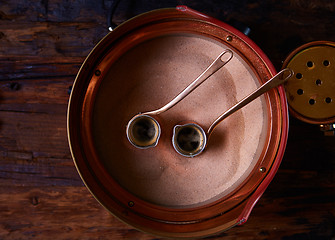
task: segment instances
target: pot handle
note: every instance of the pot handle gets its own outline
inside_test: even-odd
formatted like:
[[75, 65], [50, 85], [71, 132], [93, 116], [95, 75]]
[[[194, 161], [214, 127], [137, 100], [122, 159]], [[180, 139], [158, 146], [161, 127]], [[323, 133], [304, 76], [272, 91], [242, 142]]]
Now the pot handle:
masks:
[[[233, 56], [233, 52], [231, 50], [227, 49], [226, 49], [214, 60], [212, 64], [205, 69], [201, 74], [182, 91], [174, 98], [168, 103], [159, 109], [152, 111], [143, 113], [143, 114], [148, 115], [157, 115], [164, 112], [168, 110], [174, 106], [186, 97], [211, 76], [220, 69], [231, 60]], [[224, 59], [224, 57], [227, 53], [228, 57]]]

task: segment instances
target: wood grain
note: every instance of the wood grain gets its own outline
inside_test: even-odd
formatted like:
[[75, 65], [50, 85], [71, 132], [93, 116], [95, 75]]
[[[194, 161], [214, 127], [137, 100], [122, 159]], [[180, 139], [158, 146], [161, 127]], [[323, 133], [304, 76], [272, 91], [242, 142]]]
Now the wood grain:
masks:
[[[138, 231], [116, 219], [93, 198], [82, 182], [71, 159], [66, 132], [66, 115], [69, 92], [81, 64], [90, 51], [107, 32], [107, 15], [114, 1], [110, 0], [99, 1], [89, 0], [70, 1], [62, 0], [19, 0], [15, 1], [1, 0], [0, 5], [0, 239], [159, 239]], [[318, 127], [290, 118], [290, 129], [288, 145], [282, 164], [273, 181], [252, 212], [248, 222], [209, 239], [335, 239], [335, 138], [323, 136]], [[251, 1], [246, 0], [202, 1], [166, 1], [122, 0], [118, 6], [112, 19], [117, 25], [131, 17], [143, 12], [162, 7], [173, 7], [179, 4], [184, 4], [232, 24], [238, 22], [251, 28], [251, 37], [265, 52], [278, 70], [288, 53], [298, 46], [309, 41], [322, 40], [335, 41], [334, 21], [335, 17], [335, 5], [332, 1], [318, 0]]]

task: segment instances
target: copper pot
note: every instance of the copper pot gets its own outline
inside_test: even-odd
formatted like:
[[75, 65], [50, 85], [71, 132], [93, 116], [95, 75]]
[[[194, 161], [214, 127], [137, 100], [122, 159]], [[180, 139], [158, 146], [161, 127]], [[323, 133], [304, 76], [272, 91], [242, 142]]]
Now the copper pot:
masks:
[[[220, 125], [213, 135], [205, 152], [194, 158], [185, 158], [174, 151], [171, 141], [173, 127], [184, 121], [200, 122], [205, 125], [212, 121], [215, 115], [273, 76], [276, 72], [272, 64], [259, 47], [243, 34], [229, 25], [183, 6], [173, 9], [162, 9], [140, 15], [126, 22], [107, 35], [93, 50], [83, 64], [77, 76], [71, 95], [68, 111], [68, 134], [71, 151], [77, 170], [88, 188], [99, 202], [117, 218], [139, 229], [159, 236], [172, 237], [202, 237], [223, 231], [246, 221], [253, 207], [274, 176], [281, 162], [286, 144], [288, 129], [288, 117], [285, 93], [282, 87], [271, 90], [256, 102], [231, 116]], [[160, 142], [154, 148], [138, 149], [131, 145], [127, 139], [125, 129], [130, 118], [139, 112], [157, 108], [177, 93], [205, 68], [218, 51], [223, 49], [230, 49], [234, 54], [233, 62], [219, 71], [205, 84], [167, 113], [160, 116], [159, 121], [162, 129]]]

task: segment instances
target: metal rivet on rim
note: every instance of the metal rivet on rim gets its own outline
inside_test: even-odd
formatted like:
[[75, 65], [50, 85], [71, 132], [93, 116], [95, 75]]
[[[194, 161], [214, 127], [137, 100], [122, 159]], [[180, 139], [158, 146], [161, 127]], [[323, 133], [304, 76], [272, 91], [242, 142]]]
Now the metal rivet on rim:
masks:
[[232, 36], [227, 36], [226, 39], [229, 43], [230, 42], [232, 41]]
[[266, 168], [264, 167], [262, 167], [258, 170], [262, 173], [265, 173], [266, 172]]
[[101, 75], [101, 71], [100, 70], [96, 70], [95, 73], [96, 76], [100, 76]]
[[134, 202], [133, 201], [129, 201], [128, 204], [129, 207], [133, 207], [134, 206]]

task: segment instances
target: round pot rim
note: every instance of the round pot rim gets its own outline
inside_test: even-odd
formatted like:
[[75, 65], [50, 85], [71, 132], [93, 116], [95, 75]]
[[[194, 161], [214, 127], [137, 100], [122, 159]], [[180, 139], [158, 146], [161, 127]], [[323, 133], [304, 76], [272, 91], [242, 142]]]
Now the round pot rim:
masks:
[[[141, 230], [162, 236], [171, 237], [195, 237], [204, 236], [216, 233], [245, 222], [249, 216], [252, 209], [271, 181], [278, 169], [282, 159], [286, 145], [288, 132], [288, 122], [287, 105], [284, 88], [280, 87], [269, 92], [275, 102], [273, 107], [277, 107], [276, 116], [279, 120], [273, 128], [277, 129], [273, 137], [273, 145], [266, 149], [271, 152], [268, 163], [264, 166], [260, 164], [253, 170], [256, 186], [243, 195], [236, 204], [231, 204], [226, 208], [226, 198], [217, 200], [213, 203], [200, 207], [181, 209], [171, 209], [147, 203], [135, 197], [123, 192], [121, 187], [116, 184], [112, 186], [121, 196], [116, 197], [111, 194], [109, 186], [104, 186], [103, 181], [109, 178], [105, 175], [98, 177], [95, 171], [104, 172], [102, 164], [93, 169], [90, 157], [97, 157], [89, 151], [94, 151], [90, 132], [90, 123], [86, 124], [90, 116], [93, 107], [94, 91], [90, 86], [98, 83], [104, 74], [101, 63], [108, 55], [110, 50], [106, 51], [109, 44], [118, 41], [118, 37], [142, 27], [147, 27], [158, 18], [161, 23], [169, 21], [189, 21], [204, 24], [210, 28], [224, 32], [222, 40], [234, 47], [235, 41], [252, 51], [262, 67], [259, 74], [268, 78], [276, 73], [275, 69], [270, 61], [259, 47], [245, 35], [234, 28], [213, 18], [183, 6], [179, 6], [175, 9], [161, 9], [140, 15], [128, 21], [117, 28], [100, 41], [87, 58], [81, 68], [75, 81], [69, 101], [67, 125], [68, 138], [72, 156], [77, 169], [85, 184], [92, 194], [104, 207], [121, 220]], [[169, 210], [169, 219], [157, 218], [163, 213], [167, 214]], [[149, 208], [153, 213], [149, 216], [144, 216]], [[208, 216], [201, 219], [191, 217], [199, 215]], [[187, 221], [178, 221], [181, 214]], [[208, 213], [203, 214], [204, 210]], [[233, 196], [235, 192], [229, 195]]]

